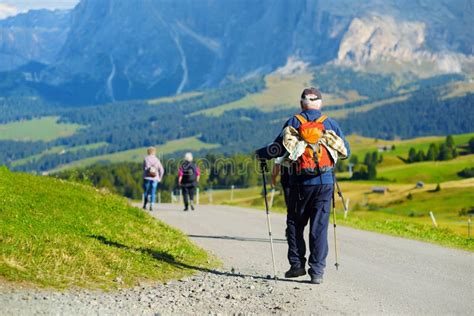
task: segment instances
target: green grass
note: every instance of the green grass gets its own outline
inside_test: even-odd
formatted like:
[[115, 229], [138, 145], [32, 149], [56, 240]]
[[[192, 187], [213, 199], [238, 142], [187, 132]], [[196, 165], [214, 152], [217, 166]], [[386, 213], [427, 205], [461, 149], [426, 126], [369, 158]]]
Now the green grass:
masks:
[[423, 181], [429, 183], [437, 183], [460, 179], [457, 173], [465, 168], [474, 166], [474, 155], [468, 155], [466, 156], [462, 156], [452, 160], [446, 161], [433, 161], [399, 165], [383, 168], [377, 168], [377, 176], [401, 183], [411, 183], [415, 184], [418, 181]]
[[333, 118], [339, 119], [346, 118], [348, 114], [354, 112], [354, 113], [365, 112], [385, 105], [403, 101], [407, 100], [411, 96], [408, 94], [404, 94], [406, 95], [402, 95], [390, 98], [385, 99], [381, 101], [371, 102], [355, 108], [351, 109], [346, 109], [336, 110], [332, 111], [329, 109], [326, 114]]
[[[274, 111], [275, 109], [290, 108], [294, 108], [296, 112], [299, 108], [299, 97], [303, 89], [311, 85], [312, 74], [301, 74], [294, 76], [284, 76], [270, 75], [265, 78], [266, 84], [266, 88], [261, 92], [250, 94], [239, 100], [225, 104], [209, 109], [196, 112], [192, 115], [203, 114], [213, 116], [220, 116], [226, 111], [241, 108], [251, 108], [256, 107], [263, 111]], [[349, 91], [340, 95], [330, 94], [323, 91], [324, 103], [327, 106], [344, 104], [345, 103], [364, 99], [364, 97], [359, 95], [354, 91]]]
[[[423, 137], [405, 140], [383, 140], [363, 137], [356, 135], [351, 135], [348, 137], [351, 147], [352, 155], [356, 155], [359, 157], [359, 161], [363, 160], [366, 153], [370, 153], [377, 150], [379, 146], [386, 146], [390, 147], [395, 144], [395, 150], [381, 153], [384, 158], [383, 162], [377, 166], [377, 171], [381, 168], [397, 165], [406, 165], [400, 157], [406, 159], [408, 156], [409, 149], [413, 147], [416, 151], [421, 150], [426, 154], [431, 143], [435, 143], [440, 144], [445, 142], [446, 136], [441, 136]], [[453, 135], [455, 145], [463, 145], [467, 144], [470, 138], [474, 137], [474, 133]]]
[[50, 116], [31, 120], [14, 122], [5, 124], [0, 124], [0, 140], [34, 141], [50, 141], [62, 137], [72, 136], [77, 130], [83, 126], [76, 124], [62, 124], [57, 123], [58, 117], [54, 116]]
[[153, 105], [157, 105], [165, 103], [169, 103], [176, 102], [202, 95], [204, 93], [197, 91], [192, 91], [194, 92], [189, 92], [181, 94], [176, 96], [170, 97], [166, 97], [148, 100], [148, 104]]
[[183, 277], [193, 273], [199, 268], [209, 268], [217, 265], [217, 261], [203, 250], [194, 245], [180, 232], [154, 219], [147, 213], [128, 205], [125, 199], [91, 187], [50, 178], [10, 172], [5, 168], [0, 168], [0, 277], [9, 281], [35, 285], [42, 287], [64, 288], [68, 287], [111, 288], [136, 285], [140, 281], [164, 281]]
[[21, 159], [16, 160], [11, 163], [11, 167], [15, 167], [23, 165], [29, 162], [32, 162], [41, 158], [46, 155], [53, 154], [59, 154], [69, 152], [76, 152], [80, 150], [91, 150], [106, 146], [109, 144], [105, 142], [100, 142], [98, 143], [90, 144], [81, 146], [77, 146], [68, 148], [61, 146], [55, 146], [48, 149], [38, 154], [34, 155]]
[[[83, 167], [91, 165], [98, 162], [105, 161], [112, 163], [115, 162], [141, 162], [146, 154], [147, 147], [139, 148], [110, 154], [102, 155], [84, 159], [75, 161], [71, 163], [57, 167], [49, 172], [55, 172], [72, 168]], [[212, 149], [220, 146], [217, 144], [210, 144], [202, 142], [196, 137], [191, 137], [170, 141], [162, 145], [156, 146], [158, 156], [173, 153], [179, 151], [187, 150], [192, 151], [204, 149]]]
[[358, 211], [350, 214], [345, 221], [342, 214], [338, 214], [338, 224], [351, 227], [390, 235], [407, 238], [438, 244], [444, 246], [466, 250], [474, 252], [474, 239], [469, 239], [465, 236], [457, 234], [447, 227], [433, 228], [431, 224], [427, 223], [421, 223], [407, 220], [406, 218], [374, 212], [364, 211]]

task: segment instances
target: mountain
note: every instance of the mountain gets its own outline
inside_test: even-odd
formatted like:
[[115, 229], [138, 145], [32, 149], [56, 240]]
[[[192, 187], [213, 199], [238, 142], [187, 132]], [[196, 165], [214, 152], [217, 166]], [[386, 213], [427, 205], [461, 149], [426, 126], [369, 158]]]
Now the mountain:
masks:
[[[150, 0], [104, 1], [83, 0], [69, 13], [62, 13], [70, 16], [70, 29], [62, 46], [59, 35], [55, 43], [45, 44], [51, 54], [39, 54], [33, 59], [49, 65], [34, 74], [23, 71], [22, 76], [35, 77], [34, 89], [44, 96], [65, 103], [96, 103], [179, 94], [186, 91], [211, 88], [273, 72], [277, 69], [288, 71], [296, 64], [305, 67], [330, 63], [378, 72], [406, 71], [419, 76], [474, 70], [474, 39], [469, 28], [474, 11], [472, 0], [385, 0], [354, 1], [346, 0], [226, 0], [182, 0], [178, 2], [169, 0]], [[23, 56], [33, 49], [25, 45], [16, 55]], [[31, 14], [7, 19], [11, 22], [28, 18]]]
[[23, 13], [0, 21], [0, 71], [5, 71], [14, 69], [33, 61], [48, 64], [55, 62], [58, 53], [65, 42], [69, 33], [70, 21], [70, 12], [57, 10], [53, 11], [47, 10], [34, 10], [27, 13]]

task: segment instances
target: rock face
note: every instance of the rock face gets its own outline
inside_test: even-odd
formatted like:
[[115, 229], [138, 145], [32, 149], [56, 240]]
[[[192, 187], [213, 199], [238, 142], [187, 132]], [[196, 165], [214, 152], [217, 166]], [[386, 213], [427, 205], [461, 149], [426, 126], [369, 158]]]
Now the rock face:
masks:
[[474, 59], [470, 56], [446, 51], [433, 52], [427, 49], [428, 42], [426, 24], [421, 22], [398, 21], [390, 16], [369, 15], [353, 19], [341, 42], [335, 64], [344, 65], [359, 68], [371, 67], [383, 71], [384, 69], [391, 70], [390, 64], [399, 67], [405, 64], [405, 68], [414, 71], [413, 67], [418, 67], [416, 73], [423, 73], [423, 66], [428, 65], [432, 68], [424, 72], [456, 73], [461, 72], [463, 63], [473, 63]]
[[[55, 26], [64, 31], [40, 52], [31, 55], [35, 48], [24, 46], [11, 56], [26, 56], [14, 62], [15, 66], [33, 60], [48, 63], [49, 67], [34, 75], [42, 82], [66, 95], [75, 95], [79, 88], [82, 95], [89, 96], [87, 102], [99, 102], [170, 95], [201, 88], [214, 87], [227, 82], [269, 73], [287, 64], [318, 65], [330, 62], [357, 67], [382, 64], [382, 68], [394, 61], [398, 64], [407, 62], [432, 63], [442, 71], [458, 71], [474, 50], [474, 38], [467, 29], [474, 12], [471, 0], [372, 0], [363, 2], [346, 0], [229, 0], [225, 1], [207, 0], [155, 0], [103, 1], [82, 0], [70, 14], [70, 19], [62, 18], [71, 25], [65, 41], [65, 27]], [[19, 16], [0, 22], [0, 31], [5, 31], [4, 21], [16, 21]], [[5, 50], [10, 47], [5, 36], [0, 41]], [[8, 69], [4, 62], [0, 60], [0, 69]], [[30, 30], [29, 36], [38, 35]]]

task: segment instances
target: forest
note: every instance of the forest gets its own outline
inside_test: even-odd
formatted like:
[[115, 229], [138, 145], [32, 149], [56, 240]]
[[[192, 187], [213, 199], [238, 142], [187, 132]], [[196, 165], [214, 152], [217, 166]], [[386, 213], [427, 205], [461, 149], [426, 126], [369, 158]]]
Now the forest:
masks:
[[[128, 101], [83, 107], [61, 107], [56, 104], [49, 104], [39, 99], [19, 96], [0, 99], [3, 122], [55, 114], [61, 118], [59, 122], [80, 124], [88, 127], [79, 130], [72, 136], [59, 138], [50, 142], [0, 140], [0, 162], [15, 170], [42, 172], [81, 159], [147, 146], [164, 144], [169, 141], [189, 137], [197, 137], [201, 142], [220, 145], [211, 152], [228, 156], [239, 153], [247, 154], [260, 147], [273, 141], [288, 118], [295, 114], [296, 110], [287, 109], [270, 112], [262, 112], [258, 108], [238, 109], [227, 111], [217, 117], [203, 115], [196, 112], [240, 99], [250, 93], [262, 91], [265, 87], [264, 77], [232, 84], [221, 89], [212, 90], [187, 99], [153, 105], [144, 100]], [[448, 99], [441, 98], [439, 86], [453, 80], [459, 79], [459, 75], [446, 75], [417, 81], [401, 88], [408, 89], [415, 87], [421, 89], [405, 101], [397, 102], [363, 112], [350, 111], [346, 118], [338, 120], [345, 133], [385, 139], [409, 138], [427, 135], [441, 135], [471, 132], [474, 115], [472, 108], [474, 94]], [[321, 85], [322, 79], [331, 92], [357, 87], [359, 93], [368, 95], [372, 101], [387, 97], [394, 85], [393, 78], [382, 75], [367, 76], [353, 71], [328, 68], [321, 72], [315, 84]], [[39, 155], [34, 160], [12, 165], [15, 160], [39, 154], [50, 148], [59, 146], [70, 148], [105, 142], [103, 147], [67, 151], [63, 154], [47, 153]], [[352, 110], [362, 105], [364, 100], [341, 105], [336, 108]], [[182, 152], [175, 152], [174, 157], [180, 156]], [[355, 80], [357, 84], [347, 78]]]

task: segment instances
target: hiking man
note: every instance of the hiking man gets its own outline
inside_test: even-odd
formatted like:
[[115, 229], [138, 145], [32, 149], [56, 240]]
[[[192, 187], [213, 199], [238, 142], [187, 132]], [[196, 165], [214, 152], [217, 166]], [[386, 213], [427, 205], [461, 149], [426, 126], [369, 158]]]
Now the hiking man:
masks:
[[[156, 148], [150, 146], [147, 150], [147, 155], [144, 159], [143, 166], [143, 176], [144, 180], [143, 184], [144, 194], [144, 200], [143, 209], [146, 209], [147, 204], [149, 200], [150, 201], [149, 210], [153, 212], [153, 206], [155, 202], [156, 196], [156, 192], [158, 185], [161, 181], [164, 174], [164, 169], [160, 161], [156, 156]], [[150, 195], [150, 200], [148, 198]]]
[[198, 184], [200, 177], [200, 170], [198, 166], [193, 162], [193, 154], [189, 152], [185, 154], [183, 163], [180, 167], [178, 171], [178, 183], [182, 190], [184, 205], [185, 206], [184, 211], [188, 211], [188, 206], [190, 206], [191, 210], [195, 210], [194, 201], [195, 190]]
[[302, 112], [290, 118], [286, 123], [281, 133], [270, 146], [259, 149], [256, 153], [262, 165], [266, 160], [286, 155], [291, 162], [290, 177], [290, 196], [287, 211], [287, 225], [288, 259], [291, 267], [284, 275], [288, 278], [298, 277], [306, 274], [306, 259], [305, 255], [306, 247], [303, 234], [305, 226], [310, 222], [309, 238], [310, 246], [310, 254], [308, 260], [309, 268], [308, 272], [311, 278], [311, 283], [316, 284], [322, 283], [328, 250], [327, 234], [334, 189], [334, 177], [333, 170], [338, 158], [346, 159], [350, 153], [349, 145], [336, 121], [321, 114], [322, 100], [321, 92], [314, 88], [306, 88], [302, 93], [300, 103]]

